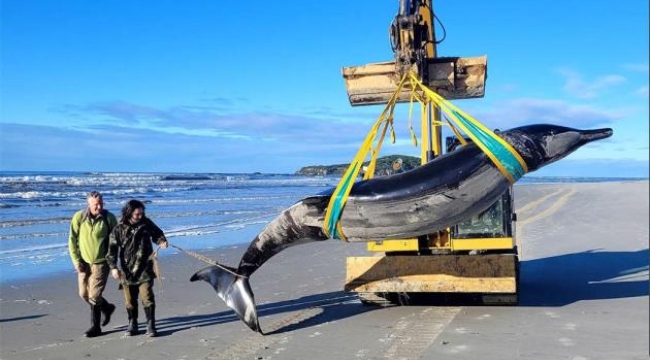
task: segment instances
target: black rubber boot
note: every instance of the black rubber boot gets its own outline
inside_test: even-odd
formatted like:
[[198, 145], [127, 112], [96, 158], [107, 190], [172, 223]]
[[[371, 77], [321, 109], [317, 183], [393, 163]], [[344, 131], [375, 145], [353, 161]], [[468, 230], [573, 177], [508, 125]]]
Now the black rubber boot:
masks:
[[144, 309], [147, 320], [147, 330], [146, 334], [150, 337], [156, 337], [157, 333], [155, 325], [155, 305], [151, 305], [150, 307], [145, 307]]
[[127, 310], [128, 320], [128, 326], [126, 332], [128, 336], [134, 336], [138, 334], [138, 309], [139, 308], [135, 307], [130, 309], [129, 308], [125, 309]]
[[112, 315], [116, 308], [116, 306], [103, 299], [101, 306], [101, 311], [103, 316], [103, 320], [101, 324], [102, 327], [105, 327], [109, 323], [111, 319], [111, 315]]
[[91, 327], [85, 332], [84, 337], [95, 337], [101, 335], [102, 333], [100, 325], [101, 317], [101, 307], [98, 305], [90, 305], [91, 311]]

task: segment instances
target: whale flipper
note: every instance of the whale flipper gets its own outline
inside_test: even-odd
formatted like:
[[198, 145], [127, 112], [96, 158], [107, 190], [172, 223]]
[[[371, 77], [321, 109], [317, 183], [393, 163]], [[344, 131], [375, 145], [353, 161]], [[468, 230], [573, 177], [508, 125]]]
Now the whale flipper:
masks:
[[223, 268], [215, 266], [210, 266], [196, 272], [190, 279], [191, 282], [202, 280], [208, 282], [215, 290], [220, 298], [225, 301], [226, 305], [235, 311], [239, 318], [252, 330], [263, 334], [259, 324], [255, 305], [254, 296], [249, 284], [248, 278], [243, 276], [237, 275], [233, 272], [224, 270]]

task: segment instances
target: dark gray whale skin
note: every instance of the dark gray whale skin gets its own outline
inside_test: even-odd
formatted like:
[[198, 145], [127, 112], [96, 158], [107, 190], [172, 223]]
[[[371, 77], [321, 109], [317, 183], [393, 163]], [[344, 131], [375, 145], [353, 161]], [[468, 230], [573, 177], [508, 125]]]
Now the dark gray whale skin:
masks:
[[[352, 242], [360, 242], [400, 238], [410, 238], [433, 233], [454, 225], [489, 208], [511, 184], [486, 155], [474, 144], [470, 143], [456, 150], [443, 155], [424, 165], [403, 173], [357, 182], [351, 190], [339, 221], [346, 240]], [[328, 239], [322, 228], [330, 197], [334, 189], [321, 194], [303, 199], [294, 204], [269, 223], [253, 240], [244, 254], [237, 269], [215, 266], [204, 268], [192, 276], [191, 281], [204, 280], [211, 284], [217, 293], [252, 330], [262, 332], [257, 318], [253, 295], [247, 279], [269, 259], [286, 248], [300, 244]], [[587, 143], [609, 137], [614, 133], [612, 129], [579, 130], [555, 125], [539, 124], [524, 126], [500, 132], [500, 136], [516, 150], [525, 162], [530, 172], [561, 159]]]

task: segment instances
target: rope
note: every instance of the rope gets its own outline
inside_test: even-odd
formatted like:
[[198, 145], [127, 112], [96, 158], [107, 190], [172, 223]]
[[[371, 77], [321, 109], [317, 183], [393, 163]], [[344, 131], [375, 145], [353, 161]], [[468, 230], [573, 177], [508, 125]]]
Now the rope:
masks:
[[242, 277], [246, 278], [246, 276], [241, 275], [226, 266], [220, 264], [215, 261], [195, 252], [187, 250], [175, 245], [168, 243], [168, 245], [188, 255], [206, 263], [217, 267], [229, 273], [238, 277]]
[[[227, 267], [216, 262], [206, 257], [195, 252], [183, 249], [179, 247], [168, 242], [168, 246], [170, 246], [187, 254], [211, 265], [219, 267], [219, 268], [232, 274], [239, 277], [243, 277]], [[162, 273], [159, 262], [157, 256], [158, 253], [161, 248], [159, 245], [158, 247], [150, 257], [154, 264], [154, 272], [156, 276], [159, 280], [160, 287], [159, 291], [159, 295], [162, 296], [163, 291]], [[128, 285], [121, 274], [119, 282], [125, 289]]]
[[159, 280], [160, 287], [159, 291], [159, 295], [163, 296], [162, 295], [163, 291], [162, 272], [160, 266], [160, 264], [158, 260], [157, 255], [160, 249], [159, 245], [156, 250], [153, 253], [150, 258], [153, 262], [154, 268], [154, 273]]

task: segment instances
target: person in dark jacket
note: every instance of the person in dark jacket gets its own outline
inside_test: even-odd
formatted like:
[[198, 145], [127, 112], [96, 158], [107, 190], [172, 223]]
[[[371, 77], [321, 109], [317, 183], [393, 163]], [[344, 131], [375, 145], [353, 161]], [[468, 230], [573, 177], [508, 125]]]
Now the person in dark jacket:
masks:
[[[140, 201], [130, 199], [122, 209], [120, 222], [113, 230], [110, 235], [108, 253], [106, 259], [111, 271], [112, 277], [120, 282], [124, 292], [128, 321], [127, 334], [131, 336], [138, 334], [138, 295], [142, 303], [147, 321], [147, 335], [154, 338], [157, 334], [155, 323], [155, 300], [153, 290], [153, 282], [155, 278], [153, 254], [153, 243], [157, 244], [163, 249], [167, 248], [168, 243], [162, 230], [145, 215], [145, 205]], [[121, 269], [118, 269], [118, 258]]]
[[[83, 300], [90, 305], [91, 321], [91, 327], [85, 332], [84, 337], [94, 337], [102, 334], [101, 327], [108, 324], [115, 309], [115, 305], [111, 304], [102, 296], [107, 281], [109, 270], [106, 260], [109, 239], [109, 235], [117, 223], [117, 219], [112, 213], [104, 209], [103, 195], [95, 190], [87, 194], [87, 208], [76, 212], [71, 219], [68, 243], [69, 253], [74, 267], [78, 275], [78, 293]], [[105, 319], [100, 324], [102, 314]]]

